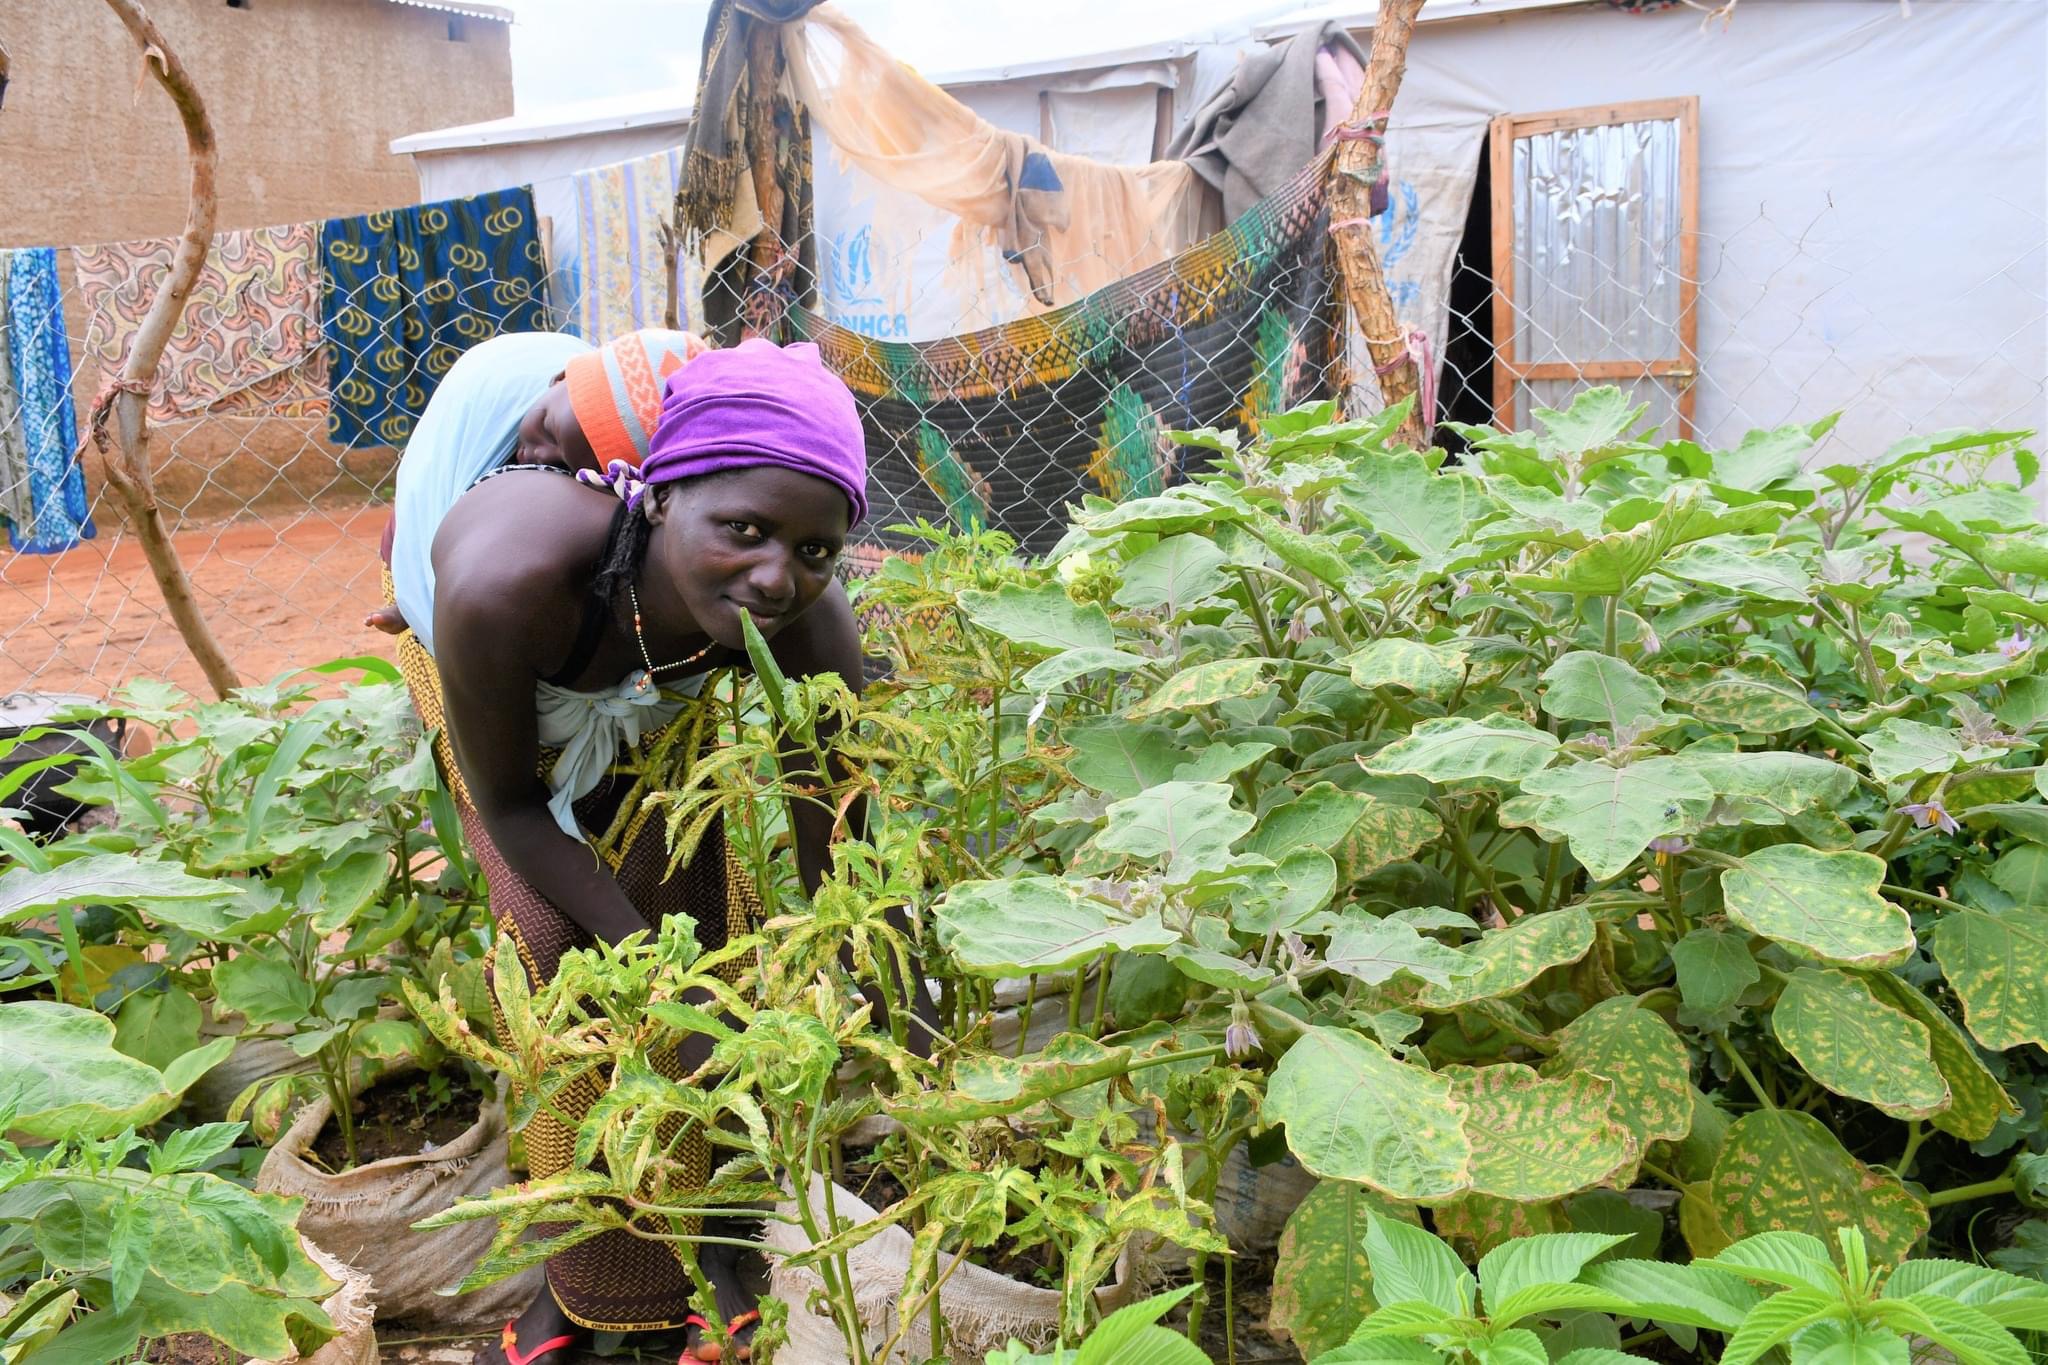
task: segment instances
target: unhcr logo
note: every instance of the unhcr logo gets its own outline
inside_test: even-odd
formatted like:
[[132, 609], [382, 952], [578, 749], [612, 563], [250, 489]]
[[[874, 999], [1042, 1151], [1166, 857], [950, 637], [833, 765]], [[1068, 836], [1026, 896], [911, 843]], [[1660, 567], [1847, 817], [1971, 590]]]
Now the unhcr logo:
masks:
[[864, 225], [855, 230], [833, 234], [827, 240], [828, 307], [834, 321], [852, 331], [882, 339], [908, 340], [908, 314], [889, 310], [876, 281], [872, 225]]

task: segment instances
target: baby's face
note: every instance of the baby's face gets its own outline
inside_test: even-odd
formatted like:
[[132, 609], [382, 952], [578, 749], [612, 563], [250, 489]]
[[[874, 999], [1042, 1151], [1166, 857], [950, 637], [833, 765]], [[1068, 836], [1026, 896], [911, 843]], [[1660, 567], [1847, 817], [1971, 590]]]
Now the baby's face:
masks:
[[574, 412], [565, 378], [559, 374], [553, 383], [522, 417], [518, 430], [514, 454], [516, 463], [553, 465], [569, 469], [597, 469], [595, 456]]

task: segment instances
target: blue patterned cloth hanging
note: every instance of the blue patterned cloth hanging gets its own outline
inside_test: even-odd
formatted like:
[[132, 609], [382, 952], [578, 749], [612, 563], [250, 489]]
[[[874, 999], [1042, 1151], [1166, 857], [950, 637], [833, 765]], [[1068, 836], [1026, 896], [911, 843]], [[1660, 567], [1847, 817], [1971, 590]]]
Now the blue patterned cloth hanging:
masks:
[[501, 332], [551, 330], [544, 299], [544, 260], [529, 186], [324, 222], [320, 234], [320, 262], [323, 272], [323, 329], [330, 351], [329, 440], [348, 448], [402, 447], [442, 377], [466, 349]]
[[71, 391], [72, 367], [59, 290], [55, 248], [43, 247], [0, 251], [0, 330], [5, 332], [6, 365], [0, 371], [0, 386], [12, 390], [0, 404], [0, 419], [18, 422], [19, 448], [25, 451], [28, 519], [25, 524], [10, 516], [8, 534], [15, 550], [32, 554], [64, 551], [95, 535], [82, 471], [77, 456], [78, 430]]

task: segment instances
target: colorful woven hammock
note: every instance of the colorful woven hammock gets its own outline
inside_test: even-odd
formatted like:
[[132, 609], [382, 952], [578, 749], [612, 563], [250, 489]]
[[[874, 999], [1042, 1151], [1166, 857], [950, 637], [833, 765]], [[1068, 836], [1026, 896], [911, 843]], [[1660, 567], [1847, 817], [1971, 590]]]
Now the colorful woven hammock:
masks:
[[1007, 531], [1027, 554], [1048, 550], [1065, 528], [1064, 506], [1089, 492], [1117, 499], [1155, 494], [1181, 476], [1183, 452], [1163, 435], [1174, 427], [1235, 426], [1255, 431], [1260, 417], [1330, 392], [1340, 344], [1327, 253], [1326, 158], [1317, 158], [1280, 192], [1262, 201], [1225, 229], [1168, 260], [1058, 309], [980, 332], [923, 343], [881, 342], [833, 324], [811, 310], [792, 307], [786, 315], [790, 339], [811, 339], [856, 395], [867, 430], [874, 538], [896, 549], [912, 544], [882, 528], [914, 519]]

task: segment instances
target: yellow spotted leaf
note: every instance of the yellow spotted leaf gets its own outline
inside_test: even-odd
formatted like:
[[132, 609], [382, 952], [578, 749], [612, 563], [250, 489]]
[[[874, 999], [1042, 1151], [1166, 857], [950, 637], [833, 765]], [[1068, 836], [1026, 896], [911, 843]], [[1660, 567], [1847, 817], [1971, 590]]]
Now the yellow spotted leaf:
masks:
[[1475, 1263], [1484, 1255], [1514, 1238], [1569, 1231], [1572, 1225], [1559, 1203], [1527, 1203], [1471, 1192], [1432, 1209], [1432, 1218], [1437, 1234], [1452, 1245], [1466, 1261]]
[[1506, 928], [1490, 931], [1465, 951], [1477, 964], [1477, 970], [1446, 985], [1428, 985], [1419, 997], [1419, 1003], [1427, 1009], [1446, 1010], [1474, 1002], [1515, 994], [1547, 970], [1579, 960], [1592, 946], [1595, 934], [1593, 920], [1584, 907], [1576, 905], [1544, 913], [1527, 915]]
[[1525, 1065], [1509, 1062], [1479, 1068], [1447, 1067], [1443, 1073], [1452, 1079], [1452, 1097], [1466, 1106], [1464, 1126], [1472, 1147], [1472, 1187], [1477, 1192], [1525, 1202], [1555, 1199], [1598, 1185], [1624, 1166], [1632, 1167], [1637, 1155], [1636, 1137], [1617, 1117], [1614, 1084], [1605, 1078], [1581, 1071], [1547, 1079]]
[[1172, 711], [1199, 708], [1252, 693], [1263, 685], [1274, 661], [1262, 658], [1230, 658], [1197, 665], [1176, 674], [1125, 712], [1130, 719], [1142, 719]]
[[1856, 967], [1883, 967], [1901, 961], [1916, 945], [1906, 912], [1879, 896], [1886, 865], [1871, 853], [1821, 850], [1802, 845], [1781, 843], [1749, 854], [1721, 875], [1721, 884], [1729, 916], [1746, 929], [1825, 961]]
[[1639, 1006], [1633, 997], [1622, 996], [1600, 1002], [1554, 1035], [1559, 1051], [1542, 1066], [1543, 1075], [1555, 1077], [1579, 1071], [1602, 1077], [1612, 1082], [1617, 1115], [1635, 1135], [1637, 1156], [1646, 1152], [1653, 1141], [1680, 1141], [1690, 1132], [1694, 1114], [1694, 1096], [1687, 1047], [1661, 1016]]
[[1467, 658], [1464, 651], [1446, 646], [1436, 646], [1409, 638], [1389, 637], [1372, 641], [1339, 661], [1349, 669], [1352, 683], [1359, 688], [1395, 688], [1426, 697], [1447, 697], [1463, 679]]
[[1966, 1032], [1920, 990], [1891, 973], [1871, 973], [1864, 980], [1877, 999], [1912, 1017], [1928, 1029], [1931, 1055], [1952, 1095], [1951, 1107], [1933, 1116], [1930, 1123], [1942, 1131], [1974, 1143], [1987, 1137], [2001, 1117], [2016, 1116], [2022, 1111], [1985, 1066]]
[[1780, 1042], [1814, 1080], [1835, 1093], [1859, 1100], [1901, 1119], [1927, 1118], [1949, 1106], [1949, 1089], [1931, 1055], [1927, 1027], [1875, 998], [1860, 979], [1840, 971], [1803, 967], [1789, 978], [1773, 1011], [1772, 1028]]
[[2048, 910], [2022, 907], [1995, 914], [1963, 907], [1944, 913], [1932, 939], [1932, 952], [1961, 1004], [1968, 1029], [1983, 1046], [1999, 1051], [2029, 1043], [2048, 1047]]
[[1386, 865], [1406, 859], [1443, 832], [1438, 817], [1428, 810], [1376, 801], [1367, 807], [1331, 852], [1338, 863], [1340, 874], [1346, 882], [1358, 880]]
[[1364, 1317], [1378, 1306], [1371, 1293], [1372, 1277], [1364, 1246], [1367, 1211], [1421, 1225], [1414, 1208], [1393, 1202], [1348, 1181], [1320, 1181], [1288, 1219], [1278, 1241], [1268, 1322], [1271, 1329], [1290, 1338], [1305, 1358], [1312, 1358], [1346, 1343]]
[[1818, 1119], [1797, 1110], [1759, 1110], [1746, 1115], [1732, 1125], [1712, 1177], [1708, 1199], [1720, 1231], [1733, 1241], [1772, 1230], [1805, 1232], [1831, 1245], [1839, 1228], [1853, 1226], [1863, 1230], [1873, 1264], [1893, 1264], [1903, 1259], [1928, 1229], [1927, 1208], [1895, 1177], [1860, 1164]]

